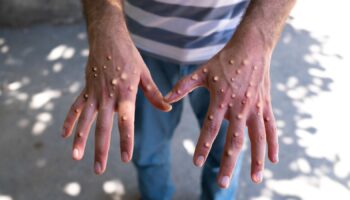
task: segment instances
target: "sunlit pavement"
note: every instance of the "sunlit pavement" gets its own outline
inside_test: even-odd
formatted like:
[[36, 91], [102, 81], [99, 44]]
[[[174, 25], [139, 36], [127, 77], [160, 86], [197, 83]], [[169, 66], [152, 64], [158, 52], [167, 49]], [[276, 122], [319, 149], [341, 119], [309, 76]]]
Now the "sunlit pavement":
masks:
[[[120, 162], [118, 137], [116, 127], [114, 131], [107, 172], [101, 176], [93, 175], [93, 140], [90, 136], [84, 161], [76, 162], [71, 160], [71, 139], [62, 140], [59, 134], [61, 125], [66, 112], [77, 93], [83, 87], [83, 72], [88, 52], [83, 24], [65, 26], [37, 26], [24, 29], [0, 29], [0, 38], [0, 200], [89, 199], [138, 199], [138, 194], [135, 170], [131, 164], [125, 165]], [[349, 38], [350, 32], [344, 19], [350, 19], [347, 2], [339, 0], [327, 1], [308, 0], [299, 2], [288, 22], [272, 61], [272, 91], [274, 108], [280, 136], [280, 163], [276, 165], [267, 164], [263, 184], [257, 185], [250, 182], [249, 151], [245, 155], [244, 169], [242, 173], [239, 195], [239, 200], [265, 200], [269, 199], [284, 200], [300, 200], [329, 199], [346, 200], [350, 199], [350, 148], [349, 115], [350, 57]], [[199, 130], [190, 108], [186, 105], [181, 123], [176, 132], [173, 144], [173, 174], [177, 189], [175, 199], [187, 200], [198, 199], [200, 170], [192, 165], [192, 156]]]

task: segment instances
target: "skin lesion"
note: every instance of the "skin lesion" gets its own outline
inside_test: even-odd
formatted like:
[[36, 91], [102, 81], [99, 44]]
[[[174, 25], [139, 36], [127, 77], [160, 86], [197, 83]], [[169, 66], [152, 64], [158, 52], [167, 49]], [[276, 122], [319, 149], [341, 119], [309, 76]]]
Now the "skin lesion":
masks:
[[121, 121], [127, 121], [128, 119], [126, 115], [123, 115], [121, 119], [123, 120]]
[[117, 81], [118, 82], [116, 78], [114, 78], [111, 80], [111, 84], [114, 86], [117, 85]]
[[214, 76], [213, 78], [213, 82], [217, 82], [219, 79], [219, 77], [218, 76]]
[[243, 114], [237, 114], [236, 117], [236, 119], [241, 120], [243, 118]]
[[[265, 88], [261, 76], [265, 75], [264, 71], [265, 65], [260, 68], [258, 62], [254, 59], [249, 59], [249, 57], [244, 57], [238, 60], [239, 54], [234, 58], [226, 56], [226, 60], [220, 60], [216, 57], [204, 66], [178, 82], [167, 101], [174, 102], [191, 91], [199, 85], [207, 88], [211, 93], [215, 93], [215, 105], [216, 109], [215, 113], [212, 112], [213, 108], [209, 108], [207, 119], [202, 128], [202, 133], [198, 142], [199, 146], [194, 155], [194, 163], [198, 166], [198, 158], [202, 157], [206, 158], [211, 148], [204, 148], [211, 145], [218, 131], [214, 128], [221, 123], [221, 118], [216, 116], [222, 115], [232, 124], [228, 134], [232, 134], [230, 143], [224, 153], [227, 159], [223, 159], [222, 167], [223, 171], [220, 172], [220, 177], [226, 176], [231, 177], [231, 172], [232, 164], [237, 157], [243, 145], [244, 132], [242, 128], [249, 120], [253, 121], [247, 125], [251, 126], [250, 131], [254, 131], [260, 134], [257, 125], [266, 122], [266, 117], [262, 116], [263, 104], [263, 96], [269, 94], [264, 92]], [[264, 151], [266, 141], [262, 139], [260, 143], [255, 143], [253, 148], [257, 148], [262, 154], [254, 155], [252, 164], [253, 174], [253, 178], [263, 170], [263, 160], [262, 155]], [[253, 140], [259, 140], [259, 136], [254, 136]], [[260, 179], [254, 179], [254, 182], [260, 182]], [[234, 149], [231, 157], [230, 148]], [[261, 165], [257, 164], [257, 160], [261, 162]], [[220, 65], [221, 67], [210, 67]], [[200, 82], [199, 80], [206, 80]]]
[[128, 79], [128, 75], [127, 74], [123, 72], [122, 74], [121, 72], [120, 78], [123, 82], [124, 81]]
[[198, 80], [198, 73], [197, 75], [196, 73], [192, 75], [191, 78], [191, 79], [195, 81]]
[[[88, 107], [98, 113], [97, 119], [97, 140], [95, 161], [97, 165], [96, 172], [100, 174], [105, 170], [108, 147], [104, 143], [109, 142], [101, 136], [110, 134], [112, 122], [108, 120], [113, 118], [113, 111], [114, 102], [110, 101], [108, 97], [118, 100], [118, 108], [121, 124], [120, 129], [123, 136], [121, 139], [126, 142], [121, 144], [123, 160], [128, 161], [132, 154], [132, 147], [127, 145], [133, 138], [133, 117], [135, 92], [137, 88], [136, 81], [140, 81], [146, 96], [155, 106], [163, 110], [171, 108], [169, 103], [179, 100], [198, 86], [204, 86], [214, 93], [220, 93], [214, 97], [222, 100], [213, 104], [203, 127], [198, 152], [196, 148], [195, 156], [203, 158], [200, 163], [204, 162], [204, 158], [208, 155], [212, 143], [215, 138], [225, 114], [229, 112], [231, 129], [228, 134], [234, 133], [232, 139], [237, 145], [227, 144], [235, 151], [226, 150], [226, 155], [231, 158], [224, 160], [219, 174], [221, 186], [227, 187], [231, 176], [233, 162], [239, 152], [235, 148], [243, 146], [243, 127], [246, 123], [246, 118], [253, 120], [252, 130], [258, 133], [256, 123], [266, 123], [268, 141], [272, 135], [277, 135], [271, 130], [274, 123], [270, 102], [263, 102], [269, 92], [259, 91], [255, 92], [255, 87], [259, 87], [264, 78], [258, 76], [261, 71], [268, 71], [267, 67], [263, 69], [257, 66], [255, 60], [268, 59], [273, 46], [290, 6], [275, 3], [280, 0], [252, 1], [240, 25], [231, 41], [227, 44], [228, 48], [210, 61], [211, 63], [183, 81], [173, 91], [169, 101], [165, 101], [148, 73], [135, 77], [131, 74], [138, 74], [135, 70], [117, 67], [104, 65], [94, 66], [91, 72], [89, 67], [87, 75], [92, 91], [86, 96], [77, 98], [78, 106], [72, 108], [67, 116], [68, 132], [66, 130], [66, 137], [70, 134], [76, 120], [84, 119], [84, 113]], [[140, 66], [142, 58], [137, 54], [137, 50], [129, 36], [123, 15], [123, 5], [122, 0], [109, 0], [105, 1], [83, 0], [83, 4], [89, 32], [89, 42], [91, 46], [97, 44], [98, 49], [118, 46], [118, 52], [124, 52], [117, 58], [123, 58], [123, 63], [133, 63], [130, 57], [138, 61], [134, 66]], [[254, 157], [252, 166], [256, 183], [262, 180], [257, 175], [263, 168], [263, 162], [262, 153]], [[109, 52], [97, 58], [111, 64], [114, 59]], [[90, 124], [94, 119], [91, 115], [83, 128], [84, 132], [90, 130]], [[255, 148], [264, 153], [259, 143], [265, 143], [261, 141], [256, 144]], [[108, 76], [106, 69], [113, 69], [114, 75]], [[105, 90], [105, 83], [113, 88], [112, 92]], [[94, 101], [95, 108], [83, 105]], [[146, 72], [146, 66], [139, 68], [141, 73]], [[126, 49], [131, 49], [128, 55], [124, 53]], [[259, 112], [257, 116], [247, 111]], [[254, 141], [260, 140], [255, 133]], [[83, 154], [84, 148], [80, 147], [79, 151]], [[106, 107], [98, 108], [107, 102]], [[235, 55], [227, 56], [235, 51]], [[131, 104], [126, 108], [125, 103]], [[263, 89], [269, 91], [268, 86]], [[83, 102], [84, 98], [90, 101]], [[254, 99], [257, 92], [259, 96]], [[255, 27], [254, 24], [263, 26]], [[217, 107], [223, 108], [218, 111]], [[99, 93], [104, 95], [93, 95]], [[125, 138], [126, 134], [130, 139]], [[266, 76], [269, 81], [268, 75], [261, 75]]]
[[[237, 132], [236, 131], [233, 135], [231, 143], [232, 148], [236, 149], [237, 150], [241, 150], [243, 146], [243, 137], [239, 135], [241, 135], [241, 134]], [[243, 136], [243, 133], [242, 134]]]

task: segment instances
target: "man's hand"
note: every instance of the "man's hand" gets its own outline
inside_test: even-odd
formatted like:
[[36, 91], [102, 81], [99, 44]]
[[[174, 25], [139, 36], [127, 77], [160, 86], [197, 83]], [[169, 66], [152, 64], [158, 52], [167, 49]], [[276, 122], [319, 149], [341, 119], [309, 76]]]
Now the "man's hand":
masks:
[[120, 139], [121, 157], [124, 162], [130, 161], [133, 151], [134, 123], [135, 102], [138, 86], [143, 90], [145, 95], [154, 106], [164, 111], [171, 111], [171, 106], [164, 102], [162, 95], [153, 81], [150, 73], [133, 43], [120, 16], [116, 16], [118, 7], [110, 6], [111, 12], [104, 7], [104, 14], [100, 15], [92, 22], [88, 23], [89, 45], [90, 54], [86, 68], [86, 85], [71, 107], [65, 120], [62, 135], [64, 137], [71, 136], [76, 120], [77, 124], [73, 147], [72, 155], [75, 160], [79, 160], [83, 158], [86, 143], [90, 129], [96, 115], [95, 146], [95, 171], [98, 175], [105, 171], [110, 143], [114, 112], [118, 112], [118, 122], [120, 134]]
[[169, 104], [179, 100], [197, 87], [206, 87], [210, 93], [210, 103], [206, 117], [199, 138], [194, 155], [194, 163], [198, 166], [202, 166], [207, 157], [224, 119], [229, 120], [225, 148], [225, 152], [222, 158], [219, 179], [219, 185], [223, 187], [227, 187], [240, 152], [242, 148], [244, 136], [244, 130], [247, 124], [249, 130], [249, 134], [252, 147], [251, 164], [251, 173], [253, 181], [257, 183], [262, 180], [262, 171], [264, 167], [264, 161], [266, 142], [267, 141], [269, 149], [269, 158], [274, 163], [278, 161], [278, 147], [274, 116], [272, 112], [270, 97], [269, 78], [267, 74], [270, 56], [262, 51], [253, 52], [246, 49], [233, 46], [224, 49], [206, 64], [188, 76], [179, 81], [172, 91], [165, 99]]
[[235, 34], [223, 50], [196, 71], [179, 81], [171, 92], [165, 98], [166, 102], [173, 103], [179, 100], [198, 87], [206, 87], [210, 93], [210, 105], [199, 137], [194, 155], [194, 163], [198, 166], [203, 166], [224, 119], [229, 121], [225, 145], [218, 177], [219, 186], [225, 188], [229, 186], [231, 176], [243, 144], [245, 126], [247, 125], [251, 144], [251, 178], [256, 183], [260, 183], [262, 179], [262, 174], [264, 167], [266, 144], [268, 145], [268, 156], [271, 162], [278, 163], [278, 140], [275, 122], [271, 104], [269, 71], [271, 55], [285, 20], [295, 1], [289, 0], [252, 0], [242, 21]]

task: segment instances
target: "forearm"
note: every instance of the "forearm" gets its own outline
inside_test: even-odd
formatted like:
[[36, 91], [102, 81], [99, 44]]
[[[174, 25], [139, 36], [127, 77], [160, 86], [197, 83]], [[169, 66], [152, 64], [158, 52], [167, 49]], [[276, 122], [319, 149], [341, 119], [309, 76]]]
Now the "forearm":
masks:
[[130, 39], [129, 38], [129, 35], [124, 17], [123, 8], [123, 0], [82, 0], [83, 10], [86, 21], [87, 26], [87, 30], [89, 37], [89, 42], [91, 45], [91, 41], [98, 37], [105, 37], [118, 36]]
[[242, 37], [246, 37], [250, 39], [247, 40], [252, 40], [259, 39], [259, 44], [255, 44], [253, 48], [257, 46], [264, 48], [264, 50], [272, 52], [278, 40], [284, 24], [288, 16], [296, 1], [297, 0], [251, 0], [251, 2], [247, 9], [247, 10], [232, 40], [242, 39]]

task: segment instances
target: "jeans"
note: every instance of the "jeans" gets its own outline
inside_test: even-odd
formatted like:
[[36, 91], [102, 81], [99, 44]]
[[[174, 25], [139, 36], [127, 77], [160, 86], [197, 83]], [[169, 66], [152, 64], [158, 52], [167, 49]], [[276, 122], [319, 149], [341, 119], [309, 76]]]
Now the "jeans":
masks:
[[[134, 149], [133, 162], [137, 170], [139, 187], [142, 200], [168, 200], [172, 199], [175, 189], [171, 177], [170, 149], [171, 145], [171, 140], [175, 129], [179, 122], [183, 106], [183, 100], [175, 103], [171, 112], [163, 112], [153, 107], [145, 97], [142, 91], [139, 91], [137, 95], [135, 119], [135, 144]], [[232, 180], [229, 189], [220, 189], [217, 184], [216, 180], [219, 170], [220, 162], [224, 147], [226, 131], [228, 124], [226, 120], [222, 123], [221, 128], [204, 165], [201, 178], [201, 200], [233, 200], [237, 189], [242, 160], [242, 154], [238, 160]], [[147, 55], [142, 55], [143, 58], [150, 71], [155, 82], [163, 94], [169, 92], [180, 78], [189, 74], [195, 70], [199, 65], [182, 65], [163, 61]], [[201, 127], [205, 117], [209, 103], [209, 93], [207, 89], [203, 88], [198, 88], [189, 94], [190, 102], [200, 127]]]

